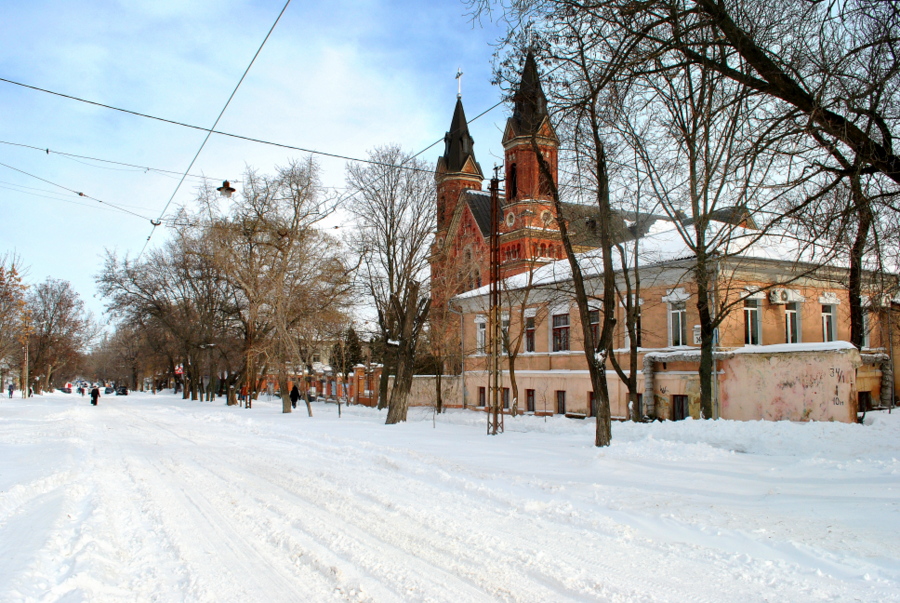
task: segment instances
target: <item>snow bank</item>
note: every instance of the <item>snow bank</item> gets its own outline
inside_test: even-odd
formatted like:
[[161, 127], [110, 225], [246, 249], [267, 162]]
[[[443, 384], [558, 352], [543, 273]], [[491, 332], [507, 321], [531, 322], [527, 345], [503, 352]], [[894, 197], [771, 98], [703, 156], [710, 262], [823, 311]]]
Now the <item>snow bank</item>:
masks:
[[340, 419], [334, 405], [315, 404], [312, 419], [301, 409], [285, 416], [277, 399], [259, 401], [250, 409], [136, 393], [127, 397], [104, 396], [96, 409], [80, 396], [60, 394], [0, 401], [0, 601], [727, 601], [900, 601], [900, 415], [870, 414], [866, 425], [717, 421], [613, 425], [613, 447], [593, 447], [594, 421], [532, 416], [506, 417], [503, 435], [486, 437], [486, 414], [459, 410], [436, 416], [422, 408], [412, 409], [407, 424], [384, 426], [385, 412], [346, 406]]

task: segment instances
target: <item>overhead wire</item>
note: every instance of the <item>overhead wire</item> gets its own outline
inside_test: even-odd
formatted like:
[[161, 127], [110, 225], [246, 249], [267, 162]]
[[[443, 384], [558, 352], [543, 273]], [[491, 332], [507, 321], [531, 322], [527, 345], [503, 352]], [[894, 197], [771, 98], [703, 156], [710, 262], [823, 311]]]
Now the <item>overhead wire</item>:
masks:
[[[16, 192], [43, 197], [48, 199], [69, 200], [65, 193], [50, 190], [42, 188], [31, 187], [11, 182], [0, 180], [0, 187]], [[151, 208], [124, 203], [118, 203], [119, 206], [136, 210], [154, 211], [150, 209]], [[86, 206], [95, 207], [95, 204], [86, 204]], [[51, 197], [46, 195], [53, 195]]]
[[121, 206], [97, 198], [80, 191], [75, 190], [44, 178], [1, 162], [0, 165], [9, 169], [46, 183], [56, 187], [70, 192], [80, 197], [90, 199], [107, 206], [123, 212], [140, 218], [145, 220], [152, 221], [152, 219], [137, 213]]
[[72, 199], [60, 196], [53, 196], [21, 190], [0, 184], [0, 189], [43, 199], [54, 201], [61, 202], [88, 208], [97, 209], [114, 212], [119, 210], [111, 207], [99, 206], [95, 205], [97, 204], [80, 202]]
[[139, 258], [149, 243], [155, 230], [161, 223], [162, 219], [178, 192], [187, 175], [199, 156], [209, 139], [213, 131], [218, 124], [247, 75], [289, 5], [292, 0], [286, 0], [285, 4], [278, 15], [238, 81], [216, 119], [212, 127], [206, 134], [203, 141], [179, 181], [156, 221], [151, 221], [152, 225], [151, 231], [141, 251], [138, 255]]
[[[399, 167], [367, 159], [358, 158], [331, 152], [323, 151], [232, 133], [160, 117], [140, 112], [130, 110], [62, 93], [0, 77], [0, 81], [41, 92], [108, 109], [169, 124], [254, 143], [260, 144], [322, 156], [356, 162], [380, 165], [387, 167]], [[414, 168], [403, 168], [418, 171], [428, 171]], [[439, 140], [429, 146], [434, 146]]]
[[[159, 173], [163, 175], [181, 175], [181, 171], [170, 170], [125, 162], [78, 154], [55, 150], [48, 148], [2, 140], [0, 140], [0, 144], [30, 149], [49, 155], [57, 155], [71, 159], [80, 159], [90, 161], [105, 163], [131, 168], [142, 171]], [[189, 177], [206, 180], [220, 180], [222, 179], [203, 175], [192, 174], [188, 174]], [[80, 162], [87, 166], [92, 164]], [[95, 167], [103, 167], [101, 166], [92, 166]]]

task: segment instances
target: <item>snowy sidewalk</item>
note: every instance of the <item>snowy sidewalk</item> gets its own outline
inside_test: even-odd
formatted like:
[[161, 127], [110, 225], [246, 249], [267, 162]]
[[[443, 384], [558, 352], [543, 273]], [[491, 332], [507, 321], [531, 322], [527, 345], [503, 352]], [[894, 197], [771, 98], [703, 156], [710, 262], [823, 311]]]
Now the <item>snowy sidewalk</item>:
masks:
[[612, 448], [593, 448], [593, 422], [552, 417], [507, 419], [505, 435], [486, 437], [483, 413], [456, 411], [437, 417], [417, 408], [406, 425], [383, 426], [384, 413], [361, 407], [345, 408], [341, 420], [334, 405], [315, 404], [313, 419], [302, 409], [283, 416], [280, 401], [259, 401], [252, 410], [184, 400], [169, 394], [102, 397], [96, 409], [80, 396], [54, 393], [28, 400], [0, 400], [0, 601], [495, 601], [900, 601], [900, 413], [870, 415], [872, 425], [706, 422], [614, 424]]

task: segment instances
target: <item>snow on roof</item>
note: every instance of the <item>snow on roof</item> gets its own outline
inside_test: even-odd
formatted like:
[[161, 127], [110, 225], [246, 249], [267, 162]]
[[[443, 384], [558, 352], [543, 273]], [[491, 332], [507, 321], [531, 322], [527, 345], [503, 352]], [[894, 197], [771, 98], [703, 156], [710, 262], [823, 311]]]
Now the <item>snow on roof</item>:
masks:
[[[829, 255], [824, 247], [803, 242], [788, 234], [764, 234], [759, 231], [713, 221], [707, 229], [707, 239], [709, 248], [716, 248], [719, 254], [734, 257], [786, 262], [796, 261], [810, 263], [822, 262], [828, 265], [846, 267], [846, 260]], [[695, 258], [695, 253], [685, 242], [686, 237], [696, 241], [694, 229], [691, 225], [674, 228], [670, 222], [657, 222], [648, 234], [637, 241], [630, 241], [624, 244], [631, 265], [636, 243], [641, 267], [646, 267]], [[567, 258], [537, 268], [533, 273], [532, 286], [538, 286], [571, 280], [571, 271]], [[598, 248], [576, 255], [584, 277], [589, 278], [602, 274], [602, 250]], [[528, 273], [522, 273], [505, 279], [505, 290], [514, 290], [528, 285]], [[457, 295], [457, 299], [466, 299], [488, 294], [490, 290], [490, 284]], [[622, 270], [622, 258], [618, 252], [614, 252], [612, 260], [614, 271]]]
[[831, 342], [805, 343], [782, 344], [745, 346], [731, 351], [731, 353], [738, 354], [757, 354], [788, 353], [822, 351], [835, 351], [856, 349], [852, 343], [845, 341], [835, 341]]

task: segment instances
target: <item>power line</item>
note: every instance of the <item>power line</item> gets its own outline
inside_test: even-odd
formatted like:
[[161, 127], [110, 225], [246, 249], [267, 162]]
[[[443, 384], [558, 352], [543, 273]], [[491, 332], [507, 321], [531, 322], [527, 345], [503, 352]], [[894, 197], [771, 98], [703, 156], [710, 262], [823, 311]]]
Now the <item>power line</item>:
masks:
[[152, 219], [115, 204], [110, 203], [82, 192], [69, 188], [54, 182], [19, 169], [1, 162], [0, 165], [9, 169], [36, 179], [56, 187], [70, 192], [81, 197], [93, 200], [118, 210], [151, 222], [153, 223]]
[[203, 141], [179, 181], [156, 221], [152, 222], [153, 226], [150, 234], [141, 251], [138, 255], [139, 259], [155, 231], [180, 188], [190, 170], [193, 166], [209, 139], [213, 131], [224, 114], [252, 66], [292, 0], [287, 0], [274, 22], [231, 93], [225, 104], [222, 108], [212, 127], [207, 133]]
[[[296, 146], [217, 130], [121, 108], [49, 90], [0, 77], [0, 81], [41, 92], [108, 109], [169, 124], [245, 141], [317, 155], [349, 161], [365, 163], [387, 167], [400, 167], [369, 160], [323, 151]], [[418, 171], [427, 171], [414, 168], [403, 168]], [[440, 139], [428, 147], [434, 146]]]
[[[31, 187], [11, 182], [0, 180], [0, 187], [13, 191], [45, 198], [49, 199], [64, 200], [68, 200], [65, 194], [42, 188]], [[119, 203], [121, 207], [141, 210], [152, 211], [149, 207]], [[94, 207], [93, 203], [86, 206]], [[53, 195], [53, 197], [49, 197], [46, 195]]]
[[[52, 196], [21, 190], [0, 184], [0, 189], [7, 190], [17, 193], [48, 200], [67, 203], [84, 207], [88, 207], [94, 209], [99, 209], [114, 212], [119, 211], [112, 207], [105, 207], [90, 203], [84, 203], [71, 199], [60, 196]], [[55, 193], [50, 194], [55, 195]]]
[[[180, 175], [182, 172], [117, 161], [55, 150], [26, 144], [0, 140], [0, 144], [30, 149], [44, 153], [48, 155], [53, 154], [75, 159], [81, 159], [105, 163], [127, 167], [134, 168], [138, 170], [157, 172], [163, 174], [173, 174]], [[220, 180], [222, 179], [192, 174], [188, 174], [188, 176], [199, 179]]]

